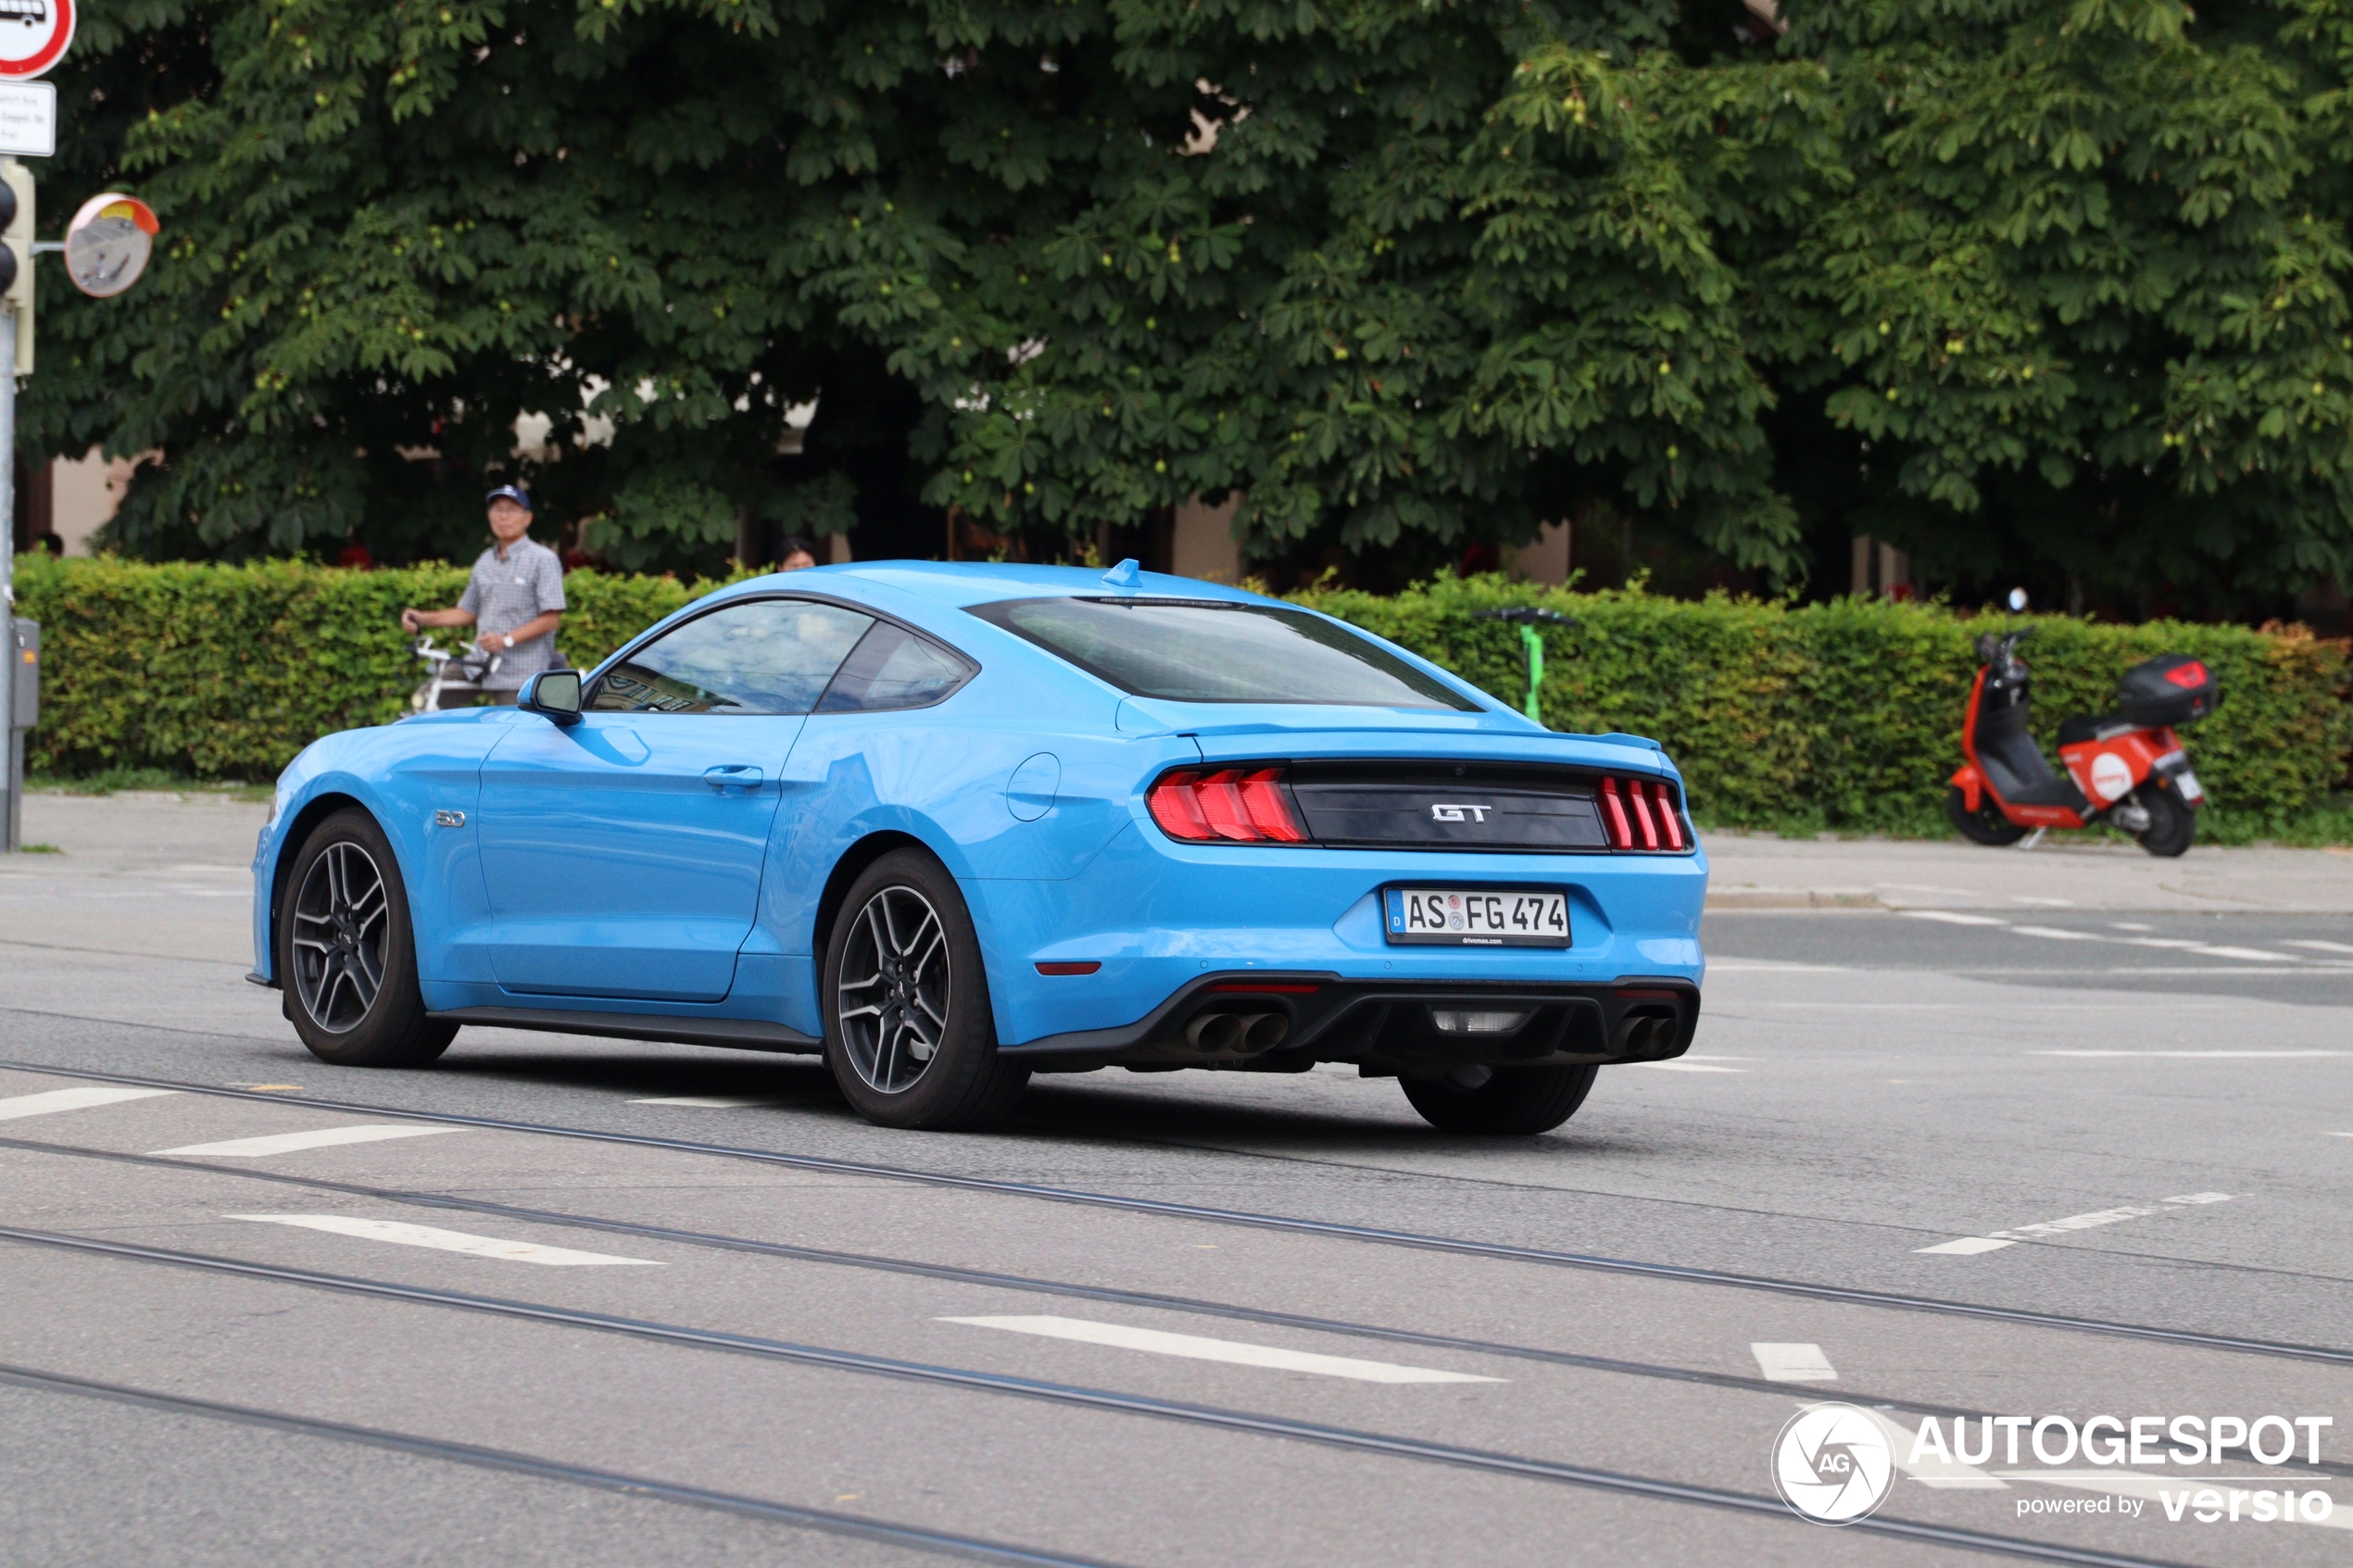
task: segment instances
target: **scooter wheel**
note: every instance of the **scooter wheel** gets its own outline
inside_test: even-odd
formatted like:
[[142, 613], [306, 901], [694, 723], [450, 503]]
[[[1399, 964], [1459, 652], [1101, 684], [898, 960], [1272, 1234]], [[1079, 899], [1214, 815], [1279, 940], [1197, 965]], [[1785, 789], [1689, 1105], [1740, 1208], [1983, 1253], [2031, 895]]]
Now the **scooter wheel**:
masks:
[[2148, 813], [2151, 826], [2135, 835], [2138, 843], [2146, 852], [2163, 859], [2182, 856], [2195, 840], [2196, 811], [2165, 779], [2152, 779], [2136, 793], [2136, 798]]
[[1949, 788], [1946, 802], [1947, 815], [1957, 831], [1972, 843], [1994, 847], [2009, 846], [2025, 837], [2029, 830], [2008, 821], [1989, 797], [1982, 797], [1978, 810], [1969, 810], [1963, 790], [1957, 785]]

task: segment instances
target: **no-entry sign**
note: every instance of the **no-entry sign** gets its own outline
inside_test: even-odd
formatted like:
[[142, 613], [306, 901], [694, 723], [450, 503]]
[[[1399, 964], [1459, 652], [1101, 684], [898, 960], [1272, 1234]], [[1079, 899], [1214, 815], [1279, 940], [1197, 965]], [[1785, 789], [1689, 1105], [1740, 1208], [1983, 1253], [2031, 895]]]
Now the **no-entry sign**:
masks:
[[42, 76], [58, 62], [71, 41], [75, 24], [74, 0], [0, 0], [0, 80], [26, 81]]

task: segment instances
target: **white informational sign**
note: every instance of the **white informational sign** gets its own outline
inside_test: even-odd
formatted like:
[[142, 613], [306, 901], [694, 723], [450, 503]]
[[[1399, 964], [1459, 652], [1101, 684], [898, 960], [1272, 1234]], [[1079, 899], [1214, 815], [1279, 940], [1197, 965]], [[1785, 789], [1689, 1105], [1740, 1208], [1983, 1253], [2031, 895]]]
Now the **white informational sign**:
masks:
[[27, 81], [43, 76], [62, 58], [73, 36], [76, 20], [74, 0], [0, 0], [0, 80]]
[[0, 155], [46, 157], [54, 156], [57, 126], [56, 89], [47, 82], [0, 81]]

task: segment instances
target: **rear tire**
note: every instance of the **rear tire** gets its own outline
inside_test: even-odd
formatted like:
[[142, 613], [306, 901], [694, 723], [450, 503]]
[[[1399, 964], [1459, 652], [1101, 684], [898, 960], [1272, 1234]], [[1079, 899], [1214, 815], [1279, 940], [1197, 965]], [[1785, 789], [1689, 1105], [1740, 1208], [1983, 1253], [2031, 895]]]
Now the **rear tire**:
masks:
[[354, 808], [336, 812], [318, 825], [297, 853], [280, 904], [276, 924], [277, 967], [285, 1014], [314, 1056], [335, 1065], [394, 1068], [427, 1066], [446, 1050], [459, 1026], [428, 1018], [419, 988], [414, 936], [397, 861], [382, 829], [366, 811]]
[[886, 854], [857, 879], [845, 897], [829, 940], [823, 971], [827, 1063], [851, 1107], [871, 1122], [891, 1127], [944, 1131], [979, 1128], [1001, 1120], [1015, 1105], [1029, 1077], [1028, 1068], [1006, 1061], [998, 1050], [981, 951], [971, 919], [951, 874], [927, 852], [911, 848]]
[[1964, 791], [1956, 784], [1948, 789], [1946, 811], [1953, 827], [1970, 842], [1990, 847], [2003, 847], [2014, 844], [2025, 837], [2029, 830], [2009, 821], [2002, 814], [1990, 795], [1982, 795], [1980, 808], [1974, 813], [1968, 809]]
[[2135, 836], [2143, 849], [2159, 858], [2180, 857], [2192, 846], [2195, 837], [2196, 811], [2167, 779], [2156, 778], [2144, 784], [2134, 797], [2149, 814], [2151, 826]]
[[[1401, 1077], [1400, 1085], [1416, 1110], [1435, 1128], [1451, 1133], [1495, 1135], [1533, 1135], [1550, 1131], [1570, 1119], [1585, 1098], [1598, 1072], [1595, 1064], [1456, 1070], [1437, 1077]], [[1482, 1070], [1488, 1076], [1475, 1083], [1466, 1081]]]

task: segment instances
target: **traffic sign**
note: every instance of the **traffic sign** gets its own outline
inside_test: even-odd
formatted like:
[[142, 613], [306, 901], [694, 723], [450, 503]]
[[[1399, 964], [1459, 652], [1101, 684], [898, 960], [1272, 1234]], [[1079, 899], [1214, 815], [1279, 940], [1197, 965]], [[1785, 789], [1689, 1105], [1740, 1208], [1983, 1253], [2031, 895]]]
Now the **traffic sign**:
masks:
[[[54, 156], [56, 137], [56, 88], [50, 83], [35, 82], [12, 82], [0, 80], [0, 154], [45, 157]], [[0, 0], [0, 7], [5, 7], [6, 0]]]
[[76, 24], [74, 0], [0, 0], [0, 80], [28, 81], [42, 76], [59, 61], [71, 41]]

